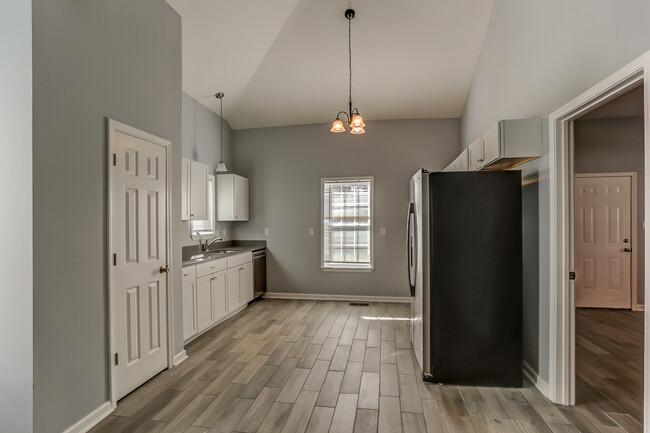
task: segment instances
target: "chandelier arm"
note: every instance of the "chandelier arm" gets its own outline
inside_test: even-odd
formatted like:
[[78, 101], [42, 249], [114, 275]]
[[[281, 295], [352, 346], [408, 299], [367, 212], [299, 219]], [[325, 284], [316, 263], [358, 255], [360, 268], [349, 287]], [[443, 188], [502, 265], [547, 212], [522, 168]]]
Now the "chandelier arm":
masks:
[[345, 111], [339, 111], [341, 112], [337, 113], [337, 118], [342, 114], [344, 114], [346, 116], [348, 125], [351, 123], [351, 116]]

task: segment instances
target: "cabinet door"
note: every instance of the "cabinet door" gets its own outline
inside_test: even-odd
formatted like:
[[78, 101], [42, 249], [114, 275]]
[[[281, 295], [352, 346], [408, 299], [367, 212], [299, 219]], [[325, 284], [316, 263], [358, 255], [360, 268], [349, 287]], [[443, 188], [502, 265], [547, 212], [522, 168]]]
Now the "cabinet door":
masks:
[[230, 313], [237, 309], [241, 306], [240, 293], [240, 273], [241, 265], [236, 267], [230, 268], [227, 271], [227, 295], [228, 313]]
[[220, 175], [217, 175], [217, 220], [222, 221], [232, 221], [234, 217], [233, 192], [234, 194], [234, 175], [230, 174], [224, 174]]
[[253, 267], [252, 262], [248, 262], [241, 266], [240, 275], [240, 299], [242, 305], [246, 304], [252, 300], [254, 295], [254, 290]]
[[499, 126], [499, 122], [496, 122], [490, 129], [484, 133], [482, 137], [483, 143], [484, 161], [484, 165], [488, 164], [498, 159], [501, 155], [500, 147]]
[[195, 161], [190, 161], [190, 218], [194, 220], [208, 220], [208, 166]]
[[196, 279], [183, 279], [182, 296], [183, 294], [183, 340], [188, 339], [197, 333], [195, 309], [196, 301], [195, 303], [196, 293]]
[[211, 283], [212, 301], [212, 319], [213, 323], [216, 322], [228, 314], [227, 305], [227, 297], [226, 293], [227, 289], [227, 271], [224, 270], [213, 274]]
[[468, 171], [468, 151], [466, 148], [459, 156], [456, 160], [458, 164], [457, 169], [459, 171]]
[[473, 142], [472, 142], [468, 148], [468, 161], [469, 171], [474, 171], [480, 169], [483, 165], [484, 160], [483, 145], [482, 137], [480, 137]]
[[212, 304], [211, 295], [211, 285], [212, 275], [208, 275], [197, 279], [196, 292], [197, 332], [200, 332], [209, 327], [212, 322], [212, 313], [211, 308]]
[[182, 201], [182, 220], [190, 220], [190, 187], [191, 183], [190, 176], [190, 160], [186, 158], [182, 158], [182, 187], [181, 191]]
[[235, 175], [234, 178], [234, 220], [241, 221], [249, 221], [249, 179]]

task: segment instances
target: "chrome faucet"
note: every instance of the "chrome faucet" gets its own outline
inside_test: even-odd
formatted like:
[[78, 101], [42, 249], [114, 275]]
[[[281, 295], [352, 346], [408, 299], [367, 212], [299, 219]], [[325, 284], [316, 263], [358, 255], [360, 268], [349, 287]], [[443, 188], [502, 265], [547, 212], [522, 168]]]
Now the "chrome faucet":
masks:
[[201, 248], [203, 252], [204, 252], [208, 251], [209, 247], [214, 243], [218, 241], [222, 241], [224, 240], [223, 237], [215, 237], [211, 239], [206, 239], [204, 243], [201, 244]]

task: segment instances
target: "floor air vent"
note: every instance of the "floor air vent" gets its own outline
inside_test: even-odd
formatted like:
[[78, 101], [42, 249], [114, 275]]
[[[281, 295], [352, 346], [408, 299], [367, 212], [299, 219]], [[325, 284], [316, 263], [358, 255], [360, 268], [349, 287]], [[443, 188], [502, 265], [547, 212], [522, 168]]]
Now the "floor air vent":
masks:
[[359, 306], [368, 307], [369, 305], [369, 303], [363, 302], [350, 302], [349, 305], [352, 306]]

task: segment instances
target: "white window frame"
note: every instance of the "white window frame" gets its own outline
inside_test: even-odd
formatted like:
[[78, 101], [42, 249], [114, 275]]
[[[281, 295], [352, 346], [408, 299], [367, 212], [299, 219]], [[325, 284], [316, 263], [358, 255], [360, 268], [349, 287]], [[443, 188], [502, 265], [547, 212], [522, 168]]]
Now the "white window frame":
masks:
[[214, 236], [216, 231], [215, 192], [215, 176], [211, 175], [208, 175], [208, 185], [207, 189], [208, 193], [208, 220], [190, 220], [191, 238], [195, 240], [199, 240], [209, 238]]
[[[353, 177], [331, 177], [321, 178], [320, 199], [320, 228], [321, 233], [320, 238], [321, 270], [327, 272], [372, 272], [374, 269], [374, 176], [357, 176]], [[325, 242], [324, 237], [325, 237], [324, 198], [324, 193], [325, 183], [335, 181], [339, 182], [354, 181], [370, 181], [370, 192], [369, 196], [370, 204], [369, 245], [370, 243], [370, 262], [368, 267], [342, 266], [333, 267], [331, 266], [325, 266], [324, 253]]]

